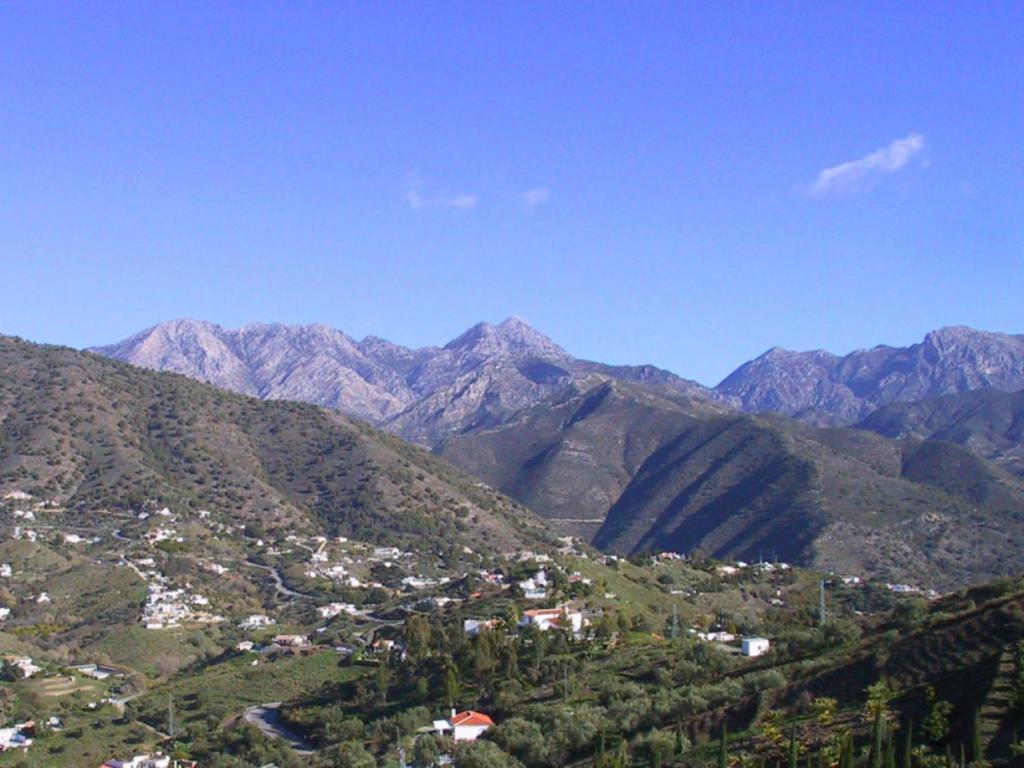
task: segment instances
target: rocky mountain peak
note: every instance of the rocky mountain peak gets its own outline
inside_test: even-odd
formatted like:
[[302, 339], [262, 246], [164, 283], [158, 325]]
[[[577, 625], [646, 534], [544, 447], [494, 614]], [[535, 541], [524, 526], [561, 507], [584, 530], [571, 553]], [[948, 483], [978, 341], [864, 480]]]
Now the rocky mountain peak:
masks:
[[445, 346], [446, 350], [484, 355], [489, 357], [502, 356], [517, 358], [535, 357], [544, 358], [564, 359], [569, 357], [568, 353], [549, 338], [533, 328], [518, 316], [512, 316], [496, 325], [485, 322], [478, 323]]

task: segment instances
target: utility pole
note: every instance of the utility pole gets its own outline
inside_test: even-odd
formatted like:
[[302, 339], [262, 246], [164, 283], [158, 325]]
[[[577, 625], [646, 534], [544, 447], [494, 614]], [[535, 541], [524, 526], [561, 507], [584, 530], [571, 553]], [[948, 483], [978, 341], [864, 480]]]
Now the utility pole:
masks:
[[676, 640], [679, 634], [679, 628], [678, 605], [673, 603], [673, 614], [671, 630], [671, 639]]
[[819, 626], [825, 626], [827, 619], [826, 599], [825, 590], [825, 582], [823, 578], [819, 585]]
[[568, 700], [569, 691], [568, 682], [568, 668], [563, 666], [563, 688], [564, 702], [567, 706]]
[[171, 742], [175, 737], [174, 709], [173, 696], [169, 692], [168, 697], [168, 731]]

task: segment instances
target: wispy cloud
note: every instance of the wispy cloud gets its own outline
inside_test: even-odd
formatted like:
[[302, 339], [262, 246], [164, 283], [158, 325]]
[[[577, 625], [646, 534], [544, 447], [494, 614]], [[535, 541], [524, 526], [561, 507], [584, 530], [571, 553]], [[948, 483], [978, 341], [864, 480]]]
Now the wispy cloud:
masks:
[[477, 196], [468, 194], [452, 195], [442, 195], [438, 194], [428, 195], [423, 192], [424, 182], [417, 170], [413, 170], [404, 179], [405, 200], [414, 211], [430, 207], [440, 207], [467, 210], [474, 208], [478, 201]]
[[812, 197], [851, 193], [868, 189], [882, 176], [896, 172], [903, 168], [925, 149], [925, 137], [917, 133], [913, 133], [905, 137], [894, 140], [889, 144], [861, 158], [843, 163], [821, 170], [813, 183], [806, 188], [806, 193]]
[[428, 207], [445, 207], [466, 210], [474, 208], [478, 201], [476, 196], [472, 195], [442, 196], [425, 196], [418, 189], [414, 188], [406, 191], [406, 201], [415, 211]]
[[538, 187], [529, 189], [519, 195], [524, 202], [528, 209], [533, 209], [548, 202], [551, 194], [549, 189], [545, 187]]

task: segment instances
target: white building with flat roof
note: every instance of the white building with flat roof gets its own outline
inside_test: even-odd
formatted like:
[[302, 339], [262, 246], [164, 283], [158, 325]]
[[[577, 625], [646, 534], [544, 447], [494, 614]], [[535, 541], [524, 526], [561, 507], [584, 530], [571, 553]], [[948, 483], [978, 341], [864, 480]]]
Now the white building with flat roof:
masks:
[[767, 638], [759, 637], [751, 637], [742, 639], [742, 654], [749, 657], [758, 657], [768, 652], [770, 648], [770, 642]]

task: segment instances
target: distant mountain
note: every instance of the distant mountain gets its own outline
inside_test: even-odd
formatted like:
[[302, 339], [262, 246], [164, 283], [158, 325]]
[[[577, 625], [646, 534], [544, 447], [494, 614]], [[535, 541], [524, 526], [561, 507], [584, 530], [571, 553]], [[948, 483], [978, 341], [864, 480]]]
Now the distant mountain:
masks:
[[967, 447], [980, 456], [993, 460], [1019, 475], [1024, 475], [1024, 391], [1010, 392], [986, 389], [891, 405], [880, 408], [855, 426], [861, 429], [870, 430], [889, 437], [947, 441]]
[[[17, 489], [91, 514], [96, 510], [132, 510], [164, 504], [177, 509], [207, 509], [227, 514], [236, 521], [285, 531], [342, 533], [371, 541], [445, 547], [456, 541], [487, 552], [539, 541], [545, 533], [541, 523], [529, 512], [422, 450], [334, 411], [295, 402], [260, 402], [176, 375], [153, 372], [69, 349], [35, 345], [0, 336], [0, 494]], [[213, 348], [212, 332], [200, 326], [204, 348]], [[209, 369], [227, 373], [208, 357]], [[242, 334], [243, 344], [257, 340]], [[311, 331], [318, 342], [326, 335]]]
[[279, 324], [254, 324], [232, 331], [207, 322], [187, 319], [166, 322], [139, 333], [119, 343], [89, 351], [151, 369], [180, 373], [225, 389], [265, 399], [305, 401], [329, 407], [373, 421], [399, 412], [416, 398], [402, 375], [398, 374], [392, 366], [412, 355], [414, 365], [417, 357], [412, 352], [370, 339], [365, 350], [343, 332], [320, 325], [290, 326]]
[[700, 385], [651, 366], [612, 366], [577, 359], [518, 317], [512, 317], [497, 325], [481, 322], [441, 348], [409, 349], [372, 336], [357, 342], [340, 331], [323, 326], [249, 325], [234, 331], [204, 321], [178, 320], [163, 323], [113, 345], [94, 348], [94, 352], [147, 368], [177, 372], [226, 389], [262, 398], [297, 400], [333, 408], [364, 419], [411, 440], [432, 445], [447, 435], [501, 424], [517, 411], [540, 402], [594, 372], [626, 381], [634, 381], [723, 404], [727, 399]]
[[979, 389], [1015, 391], [1024, 387], [1024, 336], [980, 331], [964, 327], [948, 327], [929, 333], [922, 342], [905, 348], [882, 346], [838, 356], [823, 351], [793, 352], [775, 348], [738, 368], [715, 388], [718, 393], [739, 402], [744, 411], [754, 413], [770, 411], [818, 424], [852, 424], [864, 418], [876, 408], [890, 404]]
[[588, 536], [599, 548], [622, 552], [701, 549], [715, 556], [755, 560], [762, 554], [842, 573], [869, 574], [934, 586], [950, 586], [986, 576], [1018, 572], [1024, 565], [1024, 482], [953, 444], [888, 439], [860, 430], [810, 427], [779, 417], [757, 417], [723, 412], [703, 402], [663, 395], [630, 383], [604, 380], [523, 412], [501, 427], [449, 437], [439, 449], [441, 455], [536, 510], [566, 532]]

